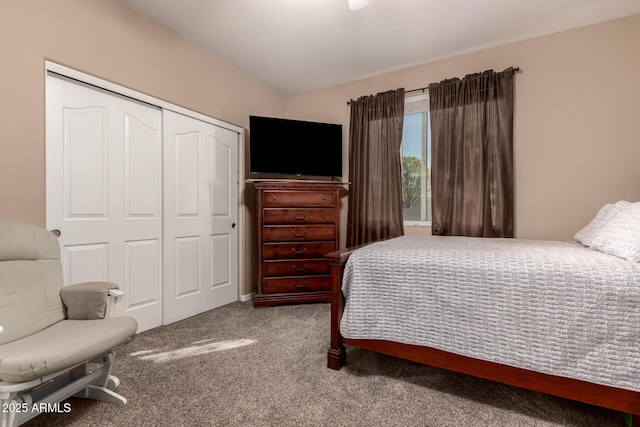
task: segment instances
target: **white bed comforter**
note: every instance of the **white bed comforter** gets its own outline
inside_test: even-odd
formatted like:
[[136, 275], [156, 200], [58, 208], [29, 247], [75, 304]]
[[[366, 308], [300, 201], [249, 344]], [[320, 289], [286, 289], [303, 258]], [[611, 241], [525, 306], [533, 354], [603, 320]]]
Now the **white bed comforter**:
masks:
[[429, 236], [405, 236], [369, 245], [353, 253], [347, 262], [343, 282], [345, 305], [340, 331], [346, 338], [377, 339], [428, 346], [458, 354], [540, 372], [633, 390], [640, 391], [640, 265], [569, 242]]

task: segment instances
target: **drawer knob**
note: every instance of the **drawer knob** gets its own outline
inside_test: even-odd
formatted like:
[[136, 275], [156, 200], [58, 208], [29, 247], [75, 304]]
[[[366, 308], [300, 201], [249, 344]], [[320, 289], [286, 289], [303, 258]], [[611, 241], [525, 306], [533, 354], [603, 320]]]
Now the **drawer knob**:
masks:
[[298, 250], [294, 247], [293, 246], [292, 250], [295, 255], [301, 255], [305, 254], [308, 248], [303, 248], [303, 250]]
[[294, 281], [290, 283], [293, 286], [297, 289], [307, 288], [308, 282], [306, 281], [302, 284], [296, 284], [298, 283]]
[[293, 236], [298, 237], [302, 237], [306, 236], [307, 232], [306, 228], [303, 233], [297, 233], [296, 230], [292, 230], [292, 232]]

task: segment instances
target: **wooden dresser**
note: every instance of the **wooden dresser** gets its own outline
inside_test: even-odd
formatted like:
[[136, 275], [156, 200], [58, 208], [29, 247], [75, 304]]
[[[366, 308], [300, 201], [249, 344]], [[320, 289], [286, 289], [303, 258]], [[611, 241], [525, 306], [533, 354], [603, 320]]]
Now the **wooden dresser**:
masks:
[[339, 182], [309, 181], [255, 181], [256, 197], [258, 260], [256, 292], [253, 300], [255, 308], [282, 304], [308, 302], [330, 302], [330, 271], [324, 255], [339, 248], [339, 213], [340, 191], [343, 184]]

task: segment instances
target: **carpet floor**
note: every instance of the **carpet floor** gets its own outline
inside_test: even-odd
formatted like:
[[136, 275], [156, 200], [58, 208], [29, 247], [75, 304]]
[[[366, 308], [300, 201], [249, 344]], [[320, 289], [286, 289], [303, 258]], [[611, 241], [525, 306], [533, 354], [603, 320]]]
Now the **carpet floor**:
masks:
[[347, 365], [339, 372], [326, 368], [326, 356], [329, 340], [329, 304], [315, 304], [256, 309], [249, 303], [235, 303], [188, 319], [138, 334], [129, 342], [119, 347], [113, 373], [122, 380], [118, 391], [129, 400], [126, 406], [73, 398], [69, 399], [71, 411], [67, 413], [45, 413], [28, 422], [28, 426], [383, 426], [572, 426], [588, 427], [625, 426], [622, 416], [617, 412], [496, 383], [354, 348], [347, 348]]

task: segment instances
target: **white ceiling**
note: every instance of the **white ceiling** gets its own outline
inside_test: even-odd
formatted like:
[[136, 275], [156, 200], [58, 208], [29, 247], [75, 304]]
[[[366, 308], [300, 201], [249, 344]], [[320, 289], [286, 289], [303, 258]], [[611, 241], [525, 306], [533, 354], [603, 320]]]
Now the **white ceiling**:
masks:
[[122, 0], [130, 5], [176, 31], [187, 39], [205, 48], [286, 94], [291, 94], [325, 87], [458, 54], [640, 13], [640, 0], [371, 0], [366, 8], [350, 12], [346, 0]]

